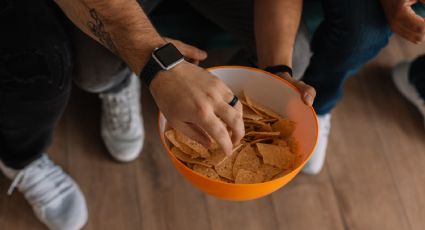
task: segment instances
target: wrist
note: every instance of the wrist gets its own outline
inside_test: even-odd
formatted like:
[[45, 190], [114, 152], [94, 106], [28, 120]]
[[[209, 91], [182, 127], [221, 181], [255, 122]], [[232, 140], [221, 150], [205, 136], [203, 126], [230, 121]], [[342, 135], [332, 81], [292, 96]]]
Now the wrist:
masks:
[[269, 66], [263, 69], [266, 71], [275, 74], [287, 74], [291, 77], [293, 76], [293, 72], [292, 68], [286, 65], [272, 65], [274, 66]]
[[263, 69], [270, 66], [284, 65], [289, 67], [292, 68], [292, 52], [291, 54], [269, 55], [264, 54], [265, 57], [260, 59], [259, 60], [258, 64], [259, 68]]
[[143, 83], [148, 87], [150, 87], [151, 82], [155, 79], [159, 72], [168, 71], [176, 67], [180, 63], [184, 61], [184, 57], [176, 47], [172, 43], [168, 43], [160, 47], [155, 48], [152, 53], [148, 61], [143, 68], [139, 75]]

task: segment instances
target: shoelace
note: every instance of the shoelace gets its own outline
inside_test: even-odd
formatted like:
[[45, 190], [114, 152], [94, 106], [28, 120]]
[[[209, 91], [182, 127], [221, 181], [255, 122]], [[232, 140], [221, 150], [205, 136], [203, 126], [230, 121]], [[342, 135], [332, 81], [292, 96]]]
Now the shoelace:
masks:
[[138, 103], [135, 93], [130, 90], [131, 85], [118, 93], [101, 94], [100, 96], [103, 100], [103, 111], [108, 124], [113, 130], [126, 131], [131, 130], [133, 122], [132, 121], [137, 112], [134, 103]]
[[71, 190], [72, 184], [68, 177], [61, 169], [61, 168], [55, 165], [44, 155], [36, 164], [28, 166], [28, 167], [22, 170], [17, 174], [8, 190], [8, 195], [11, 195], [17, 187], [31, 204], [38, 206], [43, 206], [59, 197], [67, 194], [73, 190]]

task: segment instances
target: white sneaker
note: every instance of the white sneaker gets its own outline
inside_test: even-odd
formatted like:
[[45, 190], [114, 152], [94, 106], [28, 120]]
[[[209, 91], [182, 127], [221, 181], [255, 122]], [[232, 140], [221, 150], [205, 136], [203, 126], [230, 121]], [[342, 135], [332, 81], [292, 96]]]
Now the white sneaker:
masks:
[[10, 195], [16, 187], [23, 194], [32, 207], [36, 215], [40, 221], [47, 225], [49, 229], [56, 230], [77, 230], [82, 228], [87, 221], [88, 216], [85, 198], [78, 186], [74, 181], [44, 154], [42, 157], [36, 160], [22, 170], [15, 170], [7, 167], [0, 160], [0, 169], [9, 179], [13, 180], [12, 184], [9, 189], [8, 194]]
[[326, 151], [330, 132], [331, 124], [331, 115], [329, 112], [328, 114], [322, 115], [318, 115], [317, 117], [318, 119], [319, 133], [317, 145], [311, 157], [302, 170], [303, 173], [314, 175], [318, 174], [321, 170], [323, 166], [326, 156]]
[[102, 101], [101, 135], [110, 154], [118, 161], [127, 162], [137, 158], [143, 146], [145, 134], [141, 112], [140, 97], [140, 82], [138, 77], [134, 73], [131, 77], [129, 85], [117, 93], [108, 93], [99, 95]]
[[408, 74], [409, 72], [410, 67], [410, 63], [406, 62], [401, 63], [395, 67], [392, 73], [392, 78], [395, 85], [402, 95], [414, 105], [416, 106], [416, 107], [422, 115], [424, 119], [424, 127], [425, 125], [425, 101], [420, 97], [419, 93], [412, 83], [409, 82]]

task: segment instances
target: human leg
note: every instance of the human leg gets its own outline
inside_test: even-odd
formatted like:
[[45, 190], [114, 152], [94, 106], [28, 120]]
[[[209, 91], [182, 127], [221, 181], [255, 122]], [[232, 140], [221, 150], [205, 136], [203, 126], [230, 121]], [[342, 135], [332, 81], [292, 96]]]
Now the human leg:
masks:
[[304, 173], [315, 174], [319, 173], [323, 165], [326, 154], [327, 143], [331, 125], [331, 118], [330, 113], [341, 97], [343, 93], [343, 85], [346, 79], [357, 72], [363, 65], [377, 54], [388, 42], [389, 37], [391, 33], [380, 5], [377, 0], [364, 0], [360, 1], [356, 0], [322, 0], [325, 14], [325, 18], [314, 35], [313, 34], [312, 47], [313, 54], [309, 65], [302, 79], [308, 84], [312, 86], [316, 89], [317, 95], [313, 106], [318, 114], [319, 128], [319, 137], [317, 146], [311, 158], [303, 170]]
[[64, 172], [50, 160], [44, 152], [50, 143], [54, 127], [65, 107], [70, 93], [72, 64], [70, 43], [65, 29], [63, 17], [52, 1], [35, 1], [16, 0], [7, 2], [5, 9], [0, 9], [0, 26], [5, 33], [0, 37], [0, 99], [0, 168], [6, 177], [13, 180], [9, 193], [15, 188], [19, 189], [33, 208], [38, 218], [50, 228], [55, 229], [80, 229], [87, 220], [87, 210], [84, 197], [77, 184]]
[[92, 39], [74, 27], [73, 34], [73, 41], [75, 53], [75, 69], [74, 82], [81, 88], [86, 91], [99, 94], [102, 102], [101, 134], [105, 144], [109, 152], [116, 160], [123, 161], [130, 161], [136, 159], [143, 147], [144, 133], [143, 121], [141, 116], [140, 93], [140, 84], [138, 78], [120, 58]]

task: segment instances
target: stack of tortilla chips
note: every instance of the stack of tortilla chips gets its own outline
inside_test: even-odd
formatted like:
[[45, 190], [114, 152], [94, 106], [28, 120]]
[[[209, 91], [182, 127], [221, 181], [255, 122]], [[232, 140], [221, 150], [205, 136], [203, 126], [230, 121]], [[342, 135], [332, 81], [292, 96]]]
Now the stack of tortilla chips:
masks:
[[229, 183], [246, 184], [259, 183], [273, 180], [286, 174], [296, 167], [300, 157], [297, 153], [297, 142], [292, 135], [296, 126], [295, 122], [285, 118], [267, 108], [260, 105], [253, 101], [244, 94], [240, 100], [243, 106], [243, 116], [245, 127], [245, 136], [239, 145], [234, 147], [232, 156], [226, 156], [219, 146], [214, 142], [209, 149], [205, 147], [176, 130], [172, 129], [166, 131], [165, 135], [171, 144], [171, 150], [177, 158], [194, 171], [211, 179]]

